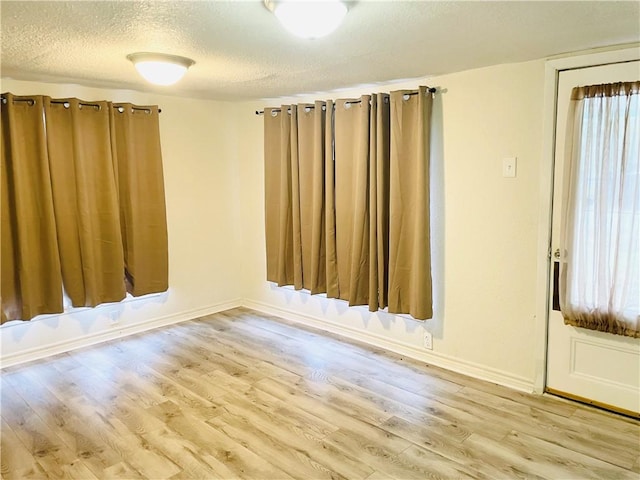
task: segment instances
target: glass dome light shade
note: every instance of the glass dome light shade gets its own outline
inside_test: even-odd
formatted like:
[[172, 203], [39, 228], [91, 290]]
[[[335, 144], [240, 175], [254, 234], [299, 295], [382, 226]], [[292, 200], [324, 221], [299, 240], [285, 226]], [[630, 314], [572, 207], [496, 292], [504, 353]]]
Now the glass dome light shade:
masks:
[[338, 28], [347, 12], [347, 6], [341, 0], [326, 0], [322, 1], [306, 0], [287, 0], [277, 1], [273, 0], [268, 6], [286, 29], [298, 37], [307, 38], [321, 38], [331, 33]]
[[195, 63], [193, 60], [183, 57], [173, 55], [149, 53], [137, 53], [126, 56], [134, 65], [136, 69], [144, 79], [151, 83], [156, 85], [167, 86], [177, 83], [184, 75], [189, 67]]

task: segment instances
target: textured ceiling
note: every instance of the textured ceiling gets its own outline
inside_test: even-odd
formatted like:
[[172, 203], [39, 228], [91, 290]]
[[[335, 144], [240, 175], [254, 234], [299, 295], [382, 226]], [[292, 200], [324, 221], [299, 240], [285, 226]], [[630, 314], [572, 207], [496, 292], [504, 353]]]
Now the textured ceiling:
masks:
[[[165, 1], [142, 2], [118, 1], [20, 2], [3, 0], [0, 4], [2, 47], [0, 61], [3, 77], [30, 80], [79, 83], [83, 85], [165, 92], [174, 95], [230, 100], [274, 97], [329, 90], [358, 85], [443, 74], [496, 64], [530, 60], [568, 52], [640, 41], [640, 2], [524, 1], [493, 2], [423, 1], [360, 1], [354, 3], [340, 28], [332, 36], [316, 40], [302, 40], [289, 35], [260, 1]], [[139, 51], [164, 52], [193, 58], [196, 63], [179, 84], [171, 87], [151, 87], [140, 79], [125, 55]]]

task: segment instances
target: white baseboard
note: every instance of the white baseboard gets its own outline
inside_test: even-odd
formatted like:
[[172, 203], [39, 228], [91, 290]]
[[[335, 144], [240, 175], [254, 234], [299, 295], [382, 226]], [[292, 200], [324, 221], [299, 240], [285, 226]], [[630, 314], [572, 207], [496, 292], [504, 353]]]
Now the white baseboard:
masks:
[[242, 305], [241, 299], [223, 302], [205, 307], [177, 313], [141, 322], [115, 329], [93, 333], [82, 337], [78, 337], [44, 346], [30, 349], [12, 354], [2, 356], [0, 360], [0, 369], [40, 359], [123, 337], [161, 327], [195, 319], [203, 316], [238, 307]]
[[406, 356], [410, 358], [476, 378], [512, 388], [524, 392], [531, 393], [535, 390], [533, 380], [507, 372], [433, 351], [426, 351], [409, 344], [390, 338], [386, 337], [310, 315], [252, 300], [243, 300], [242, 306], [264, 313], [271, 314], [298, 323], [334, 333]]
[[500, 370], [437, 352], [424, 350], [398, 340], [333, 322], [321, 317], [317, 317], [257, 301], [236, 299], [201, 308], [165, 316], [107, 331], [103, 331], [72, 339], [18, 352], [14, 354], [4, 355], [0, 358], [0, 369], [40, 359], [154, 329], [194, 319], [241, 306], [280, 317], [298, 323], [334, 333], [406, 356], [413, 359], [460, 373], [529, 393], [534, 391], [534, 384], [532, 380]]

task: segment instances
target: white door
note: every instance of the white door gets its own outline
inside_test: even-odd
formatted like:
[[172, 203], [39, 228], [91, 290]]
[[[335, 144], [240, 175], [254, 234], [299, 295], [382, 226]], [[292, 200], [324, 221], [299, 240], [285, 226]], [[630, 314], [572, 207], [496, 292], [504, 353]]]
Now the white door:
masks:
[[[635, 416], [640, 416], [640, 339], [636, 339], [564, 325], [560, 312], [554, 309], [551, 300], [548, 330], [547, 376], [546, 387], [547, 391]], [[555, 164], [552, 237], [552, 253], [559, 249], [561, 192], [564, 154], [565, 132], [571, 89], [578, 86], [640, 80], [640, 61], [562, 71], [559, 75], [556, 126]], [[553, 299], [554, 275], [555, 267], [551, 268], [551, 299]], [[558, 266], [554, 255], [554, 267]]]

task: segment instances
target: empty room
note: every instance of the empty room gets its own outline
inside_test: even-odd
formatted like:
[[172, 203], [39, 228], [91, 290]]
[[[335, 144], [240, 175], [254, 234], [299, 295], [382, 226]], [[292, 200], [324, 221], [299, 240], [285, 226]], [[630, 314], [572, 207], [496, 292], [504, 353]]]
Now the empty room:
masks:
[[1, 144], [0, 479], [456, 479], [461, 478], [636, 479], [640, 477], [640, 1], [345, 1], [341, 0], [153, 1], [0, 1]]

